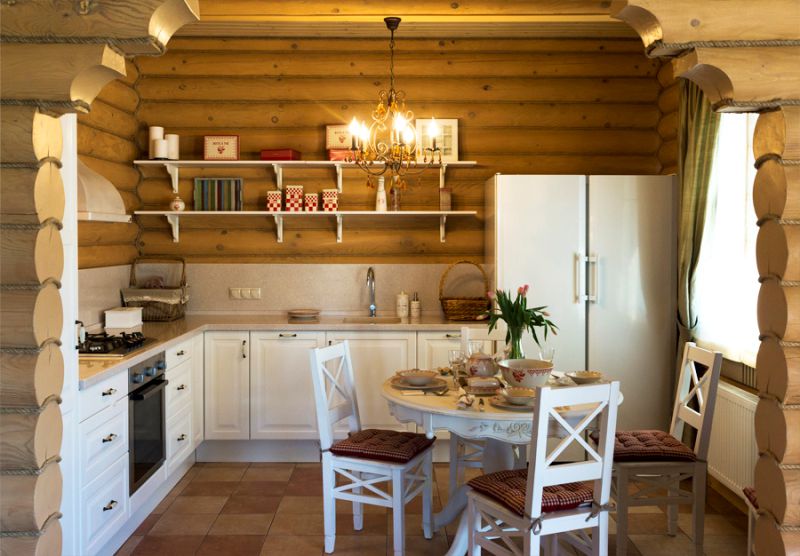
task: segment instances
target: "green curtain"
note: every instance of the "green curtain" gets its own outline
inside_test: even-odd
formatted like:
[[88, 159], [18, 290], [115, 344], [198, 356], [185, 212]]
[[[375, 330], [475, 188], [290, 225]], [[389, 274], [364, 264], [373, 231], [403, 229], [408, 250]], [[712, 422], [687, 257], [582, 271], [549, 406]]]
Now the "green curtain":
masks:
[[685, 342], [693, 340], [693, 331], [699, 318], [694, 309], [694, 282], [706, 219], [713, 154], [719, 127], [720, 115], [712, 110], [711, 104], [697, 85], [689, 80], [681, 79], [681, 92], [679, 108], [678, 157], [678, 171], [680, 187], [680, 208], [678, 234], [678, 277], [677, 316], [679, 335], [677, 359], [680, 363]]

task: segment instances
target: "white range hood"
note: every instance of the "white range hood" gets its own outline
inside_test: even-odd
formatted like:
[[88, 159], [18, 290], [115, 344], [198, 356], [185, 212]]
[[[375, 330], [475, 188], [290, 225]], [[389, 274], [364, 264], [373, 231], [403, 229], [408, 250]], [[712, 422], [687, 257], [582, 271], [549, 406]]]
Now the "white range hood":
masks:
[[78, 184], [78, 220], [85, 221], [118, 222], [131, 222], [131, 215], [126, 214], [124, 203], [115, 186], [107, 179], [87, 166], [83, 162], [78, 160], [77, 180]]

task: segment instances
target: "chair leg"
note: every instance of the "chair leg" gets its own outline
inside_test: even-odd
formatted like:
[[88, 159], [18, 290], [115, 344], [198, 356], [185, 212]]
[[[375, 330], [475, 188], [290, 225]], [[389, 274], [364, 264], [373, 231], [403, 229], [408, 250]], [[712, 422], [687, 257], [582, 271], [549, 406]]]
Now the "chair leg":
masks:
[[329, 554], [334, 552], [336, 525], [336, 510], [335, 505], [336, 501], [333, 492], [335, 485], [335, 474], [331, 463], [329, 459], [323, 458], [322, 466], [323, 484], [323, 497], [325, 552]]
[[425, 457], [423, 465], [424, 480], [423, 495], [423, 513], [422, 518], [423, 534], [426, 539], [430, 539], [433, 537], [432, 522], [432, 508], [433, 486], [433, 473], [432, 450], [429, 450]]
[[548, 551], [551, 556], [559, 556], [559, 538], [558, 534], [553, 534], [546, 538], [548, 545]]
[[481, 556], [481, 546], [476, 541], [477, 536], [480, 534], [481, 524], [480, 514], [477, 510], [475, 502], [471, 499], [469, 499], [467, 508], [469, 528], [468, 539], [468, 556]]
[[617, 471], [617, 483], [616, 530], [616, 556], [626, 556], [627, 548], [628, 503], [629, 496], [628, 489], [628, 471], [620, 466]]
[[536, 533], [535, 535], [532, 530], [524, 534], [523, 549], [523, 554], [526, 556], [539, 556], [541, 553], [541, 543], [542, 537]]
[[693, 522], [692, 529], [693, 539], [695, 546], [695, 553], [699, 556], [703, 556], [704, 528], [704, 518], [706, 495], [706, 473], [707, 471], [705, 462], [698, 462], [695, 467], [695, 471], [692, 479], [693, 485]]
[[404, 554], [405, 526], [405, 509], [404, 496], [405, 492], [404, 483], [405, 476], [401, 469], [392, 471], [392, 501], [393, 523], [393, 548], [394, 556], [401, 556]]
[[592, 529], [592, 556], [608, 556], [608, 547], [609, 517], [608, 512], [604, 511], [598, 515], [598, 525]]
[[755, 556], [754, 544], [755, 524], [757, 518], [757, 514], [752, 507], [748, 507], [748, 543], [747, 556]]
[[[669, 536], [677, 536], [678, 514], [678, 510], [679, 508], [677, 503], [669, 503], [667, 506], [667, 530]], [[679, 474], [671, 478], [668, 489], [668, 497], [678, 497], [680, 490]]]
[[[353, 501], [353, 522], [354, 530], [359, 531], [363, 529], [363, 503], [355, 501]], [[360, 495], [362, 492], [362, 487], [353, 487], [353, 493], [356, 495]], [[361, 480], [361, 476], [360, 472], [352, 471], [353, 475], [359, 480]]]
[[462, 467], [461, 465], [460, 456], [462, 446], [460, 438], [455, 433], [451, 433], [449, 441], [449, 471], [448, 494], [451, 498], [458, 487], [459, 481], [459, 473]]

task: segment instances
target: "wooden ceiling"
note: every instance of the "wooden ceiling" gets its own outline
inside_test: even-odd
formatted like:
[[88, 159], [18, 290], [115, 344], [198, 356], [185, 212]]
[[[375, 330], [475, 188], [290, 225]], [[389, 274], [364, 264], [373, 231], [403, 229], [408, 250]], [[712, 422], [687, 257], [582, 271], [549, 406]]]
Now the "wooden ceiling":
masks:
[[466, 37], [541, 38], [639, 38], [631, 27], [608, 16], [609, 1], [597, 0], [509, 0], [501, 1], [491, 0], [429, 1], [409, 0], [390, 7], [385, 1], [365, 0], [354, 1], [310, 0], [288, 1], [232, 0], [200, 0], [201, 21], [183, 27], [178, 35], [187, 36], [345, 37], [354, 38], [386, 37], [387, 32], [382, 18], [389, 15], [403, 18], [398, 36], [410, 38], [461, 38]]

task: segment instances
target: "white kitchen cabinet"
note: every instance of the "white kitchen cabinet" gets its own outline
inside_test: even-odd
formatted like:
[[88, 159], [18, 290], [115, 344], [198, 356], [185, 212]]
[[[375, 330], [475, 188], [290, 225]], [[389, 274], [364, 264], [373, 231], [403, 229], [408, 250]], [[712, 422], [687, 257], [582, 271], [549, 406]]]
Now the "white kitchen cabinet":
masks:
[[192, 421], [193, 441], [192, 445], [195, 449], [204, 439], [204, 359], [203, 355], [204, 349], [204, 338], [203, 334], [198, 334], [191, 340], [193, 357], [192, 360], [192, 379], [194, 388], [193, 397]]
[[309, 350], [325, 346], [325, 332], [296, 332], [251, 332], [250, 387], [250, 439], [318, 439], [310, 365]]
[[250, 385], [249, 374], [249, 332], [243, 331], [226, 332], [206, 332], [204, 346], [205, 438], [210, 440], [249, 439], [249, 412]]
[[327, 334], [327, 341], [334, 343], [346, 340], [349, 342], [362, 427], [401, 430], [407, 430], [407, 426], [399, 424], [390, 413], [387, 402], [380, 394], [383, 382], [400, 370], [416, 367], [416, 346], [417, 334], [413, 332], [384, 332], [335, 332]]
[[421, 369], [430, 369], [435, 370], [441, 367], [449, 367], [449, 350], [461, 350], [461, 336], [460, 332], [457, 328], [456, 330], [443, 332], [419, 332], [417, 335], [417, 367]]

